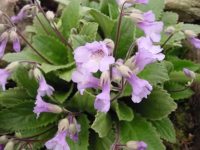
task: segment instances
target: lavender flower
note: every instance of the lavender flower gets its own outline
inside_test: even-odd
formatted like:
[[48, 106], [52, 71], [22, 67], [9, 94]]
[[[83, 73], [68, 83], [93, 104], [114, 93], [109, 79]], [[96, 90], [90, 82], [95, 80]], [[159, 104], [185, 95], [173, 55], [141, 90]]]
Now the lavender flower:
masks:
[[95, 101], [94, 106], [97, 110], [101, 112], [105, 112], [105, 113], [109, 111], [110, 107], [110, 79], [109, 74], [108, 72], [104, 72], [103, 75], [102, 79], [101, 77], [102, 93], [98, 94], [96, 97]]
[[45, 102], [43, 100], [40, 95], [37, 95], [35, 104], [37, 105], [35, 106], [33, 112], [37, 114], [37, 118], [39, 117], [40, 113], [45, 112], [49, 112], [56, 113], [58, 114], [62, 112], [62, 108], [56, 105]]
[[152, 89], [152, 87], [149, 83], [148, 81], [144, 80], [143, 80], [139, 78], [134, 74], [132, 74], [130, 78], [126, 78], [129, 83], [132, 87], [132, 101], [135, 103], [139, 103], [141, 102], [143, 98], [147, 98], [147, 96], [151, 93]]
[[185, 30], [184, 32], [188, 41], [192, 44], [195, 48], [200, 49], [200, 39], [197, 38], [197, 36], [193, 31], [189, 30]]
[[10, 38], [13, 43], [13, 48], [15, 51], [16, 52], [20, 52], [21, 48], [19, 37], [15, 31], [11, 31], [10, 36]]
[[50, 150], [70, 150], [70, 148], [66, 141], [67, 132], [65, 131], [61, 132], [58, 132], [55, 137], [45, 143], [46, 148]]
[[196, 76], [195, 72], [192, 71], [186, 68], [184, 68], [183, 71], [186, 76], [192, 79], [195, 79], [196, 77]]
[[4, 69], [0, 69], [0, 85], [2, 88], [4, 92], [6, 90], [5, 86], [7, 82], [7, 80], [11, 74], [8, 70]]
[[163, 29], [163, 22], [156, 22], [155, 20], [155, 16], [152, 11], [149, 11], [143, 14], [143, 20], [137, 23], [138, 27], [144, 31], [146, 35], [146, 36], [150, 37], [153, 42], [159, 42], [161, 39], [161, 33]]
[[4, 150], [4, 145], [2, 144], [0, 144], [0, 150]]
[[41, 96], [45, 96], [46, 95], [51, 96], [53, 94], [54, 88], [46, 83], [46, 81], [44, 77], [42, 75], [39, 79], [39, 83], [38, 94]]
[[131, 150], [146, 150], [147, 148], [147, 144], [145, 142], [141, 141], [128, 141], [126, 144], [127, 148]]
[[81, 46], [76, 49], [75, 48], [74, 57], [77, 64], [78, 65], [83, 68], [89, 71], [94, 73], [98, 71], [99, 70], [103, 72], [109, 70], [109, 66], [115, 62], [114, 58], [112, 55], [112, 49], [109, 48], [104, 41], [101, 41], [99, 42], [96, 41], [92, 43], [88, 43], [84, 46]]
[[69, 127], [67, 131], [67, 136], [68, 136], [74, 141], [78, 141], [78, 135], [81, 129], [81, 128], [80, 124], [78, 124], [75, 118], [73, 117], [75, 116], [69, 115], [68, 117], [69, 123]]
[[95, 78], [97, 77], [92, 76], [92, 74], [86, 70], [82, 68], [78, 68], [77, 70], [73, 72], [72, 77], [72, 81], [78, 84], [78, 89], [81, 94], [83, 94], [84, 90], [87, 88], [98, 88], [99, 86], [99, 79]]
[[4, 54], [5, 50], [8, 40], [9, 35], [7, 34], [9, 33], [5, 32], [1, 34], [0, 39], [0, 58], [2, 58]]

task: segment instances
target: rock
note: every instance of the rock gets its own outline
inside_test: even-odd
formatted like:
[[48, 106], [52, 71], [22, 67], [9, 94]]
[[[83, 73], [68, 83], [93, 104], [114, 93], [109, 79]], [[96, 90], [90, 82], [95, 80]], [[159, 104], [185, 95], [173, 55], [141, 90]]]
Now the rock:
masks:
[[180, 20], [184, 22], [191, 22], [200, 21], [200, 0], [165, 0], [166, 6], [166, 10], [168, 10], [176, 12], [180, 15]]

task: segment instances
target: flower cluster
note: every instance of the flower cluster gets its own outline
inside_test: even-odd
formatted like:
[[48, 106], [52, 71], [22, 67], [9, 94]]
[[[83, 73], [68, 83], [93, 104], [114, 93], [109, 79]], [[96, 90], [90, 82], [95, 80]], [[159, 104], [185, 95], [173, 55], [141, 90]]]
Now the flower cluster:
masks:
[[[135, 103], [139, 103], [151, 93], [152, 87], [148, 81], [139, 78], [137, 75], [139, 73], [149, 64], [153, 63], [157, 61], [162, 61], [165, 56], [161, 53], [162, 49], [160, 45], [155, 45], [154, 42], [159, 42], [161, 38], [160, 34], [163, 29], [163, 23], [155, 21], [155, 16], [151, 11], [143, 13], [138, 10], [133, 9], [131, 12], [129, 8], [128, 18], [129, 17], [137, 21], [136, 23], [139, 28], [143, 30], [146, 36], [141, 38], [137, 39], [136, 43], [138, 48], [138, 52], [133, 56], [127, 60], [117, 59], [116, 61], [113, 55], [113, 50], [115, 46], [111, 40], [107, 39], [103, 41], [88, 43], [75, 49], [74, 54], [74, 58], [76, 62], [77, 67], [76, 71], [72, 74], [72, 79], [77, 85], [79, 91], [82, 95], [86, 88], [102, 89], [102, 92], [96, 96], [94, 106], [98, 111], [103, 112], [108, 112], [110, 108], [111, 97], [110, 95], [111, 91], [116, 87], [110, 83], [117, 83], [119, 90], [127, 81], [132, 87], [132, 101]], [[128, 4], [141, 3], [146, 5], [147, 1], [134, 1], [117, 1], [119, 5], [127, 3]], [[138, 15], [140, 15], [140, 19], [138, 19]], [[100, 73], [100, 79], [98, 77]]]

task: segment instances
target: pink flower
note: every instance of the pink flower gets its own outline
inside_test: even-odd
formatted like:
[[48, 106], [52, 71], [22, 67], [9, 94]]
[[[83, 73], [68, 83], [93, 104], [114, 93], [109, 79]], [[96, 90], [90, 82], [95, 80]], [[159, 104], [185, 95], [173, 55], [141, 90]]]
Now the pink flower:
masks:
[[39, 79], [39, 83], [38, 94], [41, 96], [45, 96], [46, 95], [51, 96], [53, 94], [54, 88], [46, 83], [46, 81], [44, 77], [42, 75]]
[[70, 148], [66, 141], [67, 132], [65, 131], [61, 132], [58, 132], [55, 137], [45, 143], [46, 148], [49, 150], [70, 150]]
[[86, 70], [82, 68], [78, 68], [77, 70], [73, 72], [72, 77], [72, 81], [76, 83], [77, 83], [79, 92], [82, 94], [83, 94], [84, 90], [87, 88], [98, 88], [99, 86], [99, 79], [98, 79], [91, 74], [91, 73]]
[[0, 85], [2, 88], [4, 92], [6, 90], [5, 86], [7, 82], [7, 80], [11, 74], [8, 70], [4, 69], [0, 69]]
[[57, 113], [58, 114], [62, 112], [62, 108], [56, 105], [48, 103], [43, 101], [42, 97], [39, 95], [37, 95], [35, 104], [37, 105], [35, 106], [33, 112], [37, 114], [37, 118], [39, 117], [40, 113], [45, 112]]
[[94, 41], [96, 42], [91, 43], [87, 43], [85, 46], [81, 46], [76, 49], [75, 48], [74, 57], [77, 64], [78, 65], [82, 68], [86, 69], [87, 71], [95, 73], [96, 72], [99, 70], [103, 72], [109, 70], [109, 66], [115, 62], [114, 58], [112, 55], [112, 49], [111, 49], [107, 46], [105, 42], [99, 41], [101, 42]]
[[130, 78], [126, 78], [129, 83], [132, 87], [132, 101], [135, 103], [139, 103], [141, 102], [143, 98], [147, 98], [147, 97], [151, 92], [153, 88], [152, 87], [149, 83], [148, 81], [144, 80], [143, 80], [139, 78], [134, 74], [132, 74]]

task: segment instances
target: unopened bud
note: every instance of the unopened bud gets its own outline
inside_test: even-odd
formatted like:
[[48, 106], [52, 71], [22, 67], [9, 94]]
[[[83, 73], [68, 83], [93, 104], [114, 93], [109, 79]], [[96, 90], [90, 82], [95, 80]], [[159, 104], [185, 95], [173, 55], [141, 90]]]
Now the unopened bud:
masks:
[[69, 127], [69, 122], [67, 118], [60, 120], [59, 124], [58, 125], [58, 130], [59, 132], [66, 131]]
[[5, 25], [4, 24], [0, 24], [0, 32], [1, 32], [5, 29]]
[[36, 68], [33, 70], [33, 74], [35, 78], [39, 80], [43, 75], [42, 74], [40, 70], [41, 69]]
[[192, 79], [195, 79], [196, 77], [196, 76], [195, 72], [192, 71], [186, 68], [184, 68], [183, 71], [186, 76]]
[[114, 48], [114, 46], [115, 46], [113, 41], [110, 39], [105, 39], [104, 42], [111, 51], [113, 52]]
[[4, 135], [0, 137], [0, 144], [5, 144], [9, 141], [8, 140], [7, 136]]
[[169, 35], [174, 34], [176, 30], [173, 26], [170, 26], [165, 29], [165, 33]]
[[197, 35], [194, 31], [190, 30], [185, 30], [184, 32], [185, 36], [189, 38], [193, 38], [197, 36]]
[[134, 22], [138, 23], [136, 22], [140, 22], [144, 20], [143, 14], [140, 10], [136, 9], [132, 9], [130, 13], [129, 11], [129, 16], [128, 14], [129, 18], [131, 18]]
[[71, 134], [75, 135], [77, 133], [77, 129], [75, 124], [74, 123], [69, 125], [69, 130]]
[[63, 112], [63, 110], [60, 106], [52, 104], [51, 105], [50, 107], [49, 105], [49, 111], [53, 113], [59, 114]]
[[6, 145], [4, 148], [4, 150], [14, 150], [14, 146], [15, 144], [13, 140], [10, 140]]
[[18, 33], [17, 35], [16, 31], [12, 30], [10, 33], [10, 39], [11, 41], [15, 41], [18, 37]]
[[53, 11], [47, 11], [46, 14], [46, 18], [47, 16], [48, 20], [53, 21], [55, 16], [55, 15]]
[[145, 142], [141, 141], [142, 142], [134, 141], [129, 141], [126, 143], [126, 148], [127, 146], [128, 150], [146, 150], [147, 148], [147, 144]]
[[122, 74], [122, 76], [126, 77], [130, 77], [132, 73], [132, 72], [129, 67], [122, 64], [123, 65], [116, 65], [117, 70]]
[[19, 65], [20, 64], [17, 60], [16, 62], [13, 62], [9, 64], [6, 68], [6, 70], [10, 71], [14, 71]]

